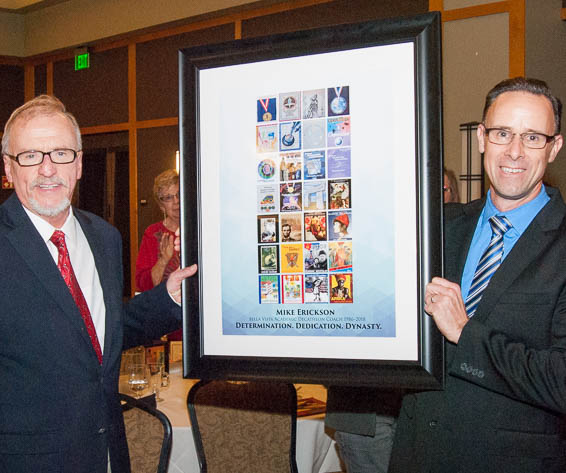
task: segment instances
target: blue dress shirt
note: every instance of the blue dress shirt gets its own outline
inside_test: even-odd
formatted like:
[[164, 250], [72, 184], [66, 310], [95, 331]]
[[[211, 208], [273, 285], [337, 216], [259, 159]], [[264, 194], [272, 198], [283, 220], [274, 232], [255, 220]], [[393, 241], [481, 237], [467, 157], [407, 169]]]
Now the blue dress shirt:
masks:
[[504, 236], [504, 245], [502, 261], [504, 260], [525, 230], [540, 211], [547, 203], [550, 199], [543, 184], [538, 195], [532, 200], [514, 209], [507, 212], [500, 212], [493, 203], [491, 197], [491, 189], [488, 193], [486, 203], [478, 221], [465, 264], [461, 282], [462, 298], [466, 301], [470, 286], [480, 258], [489, 244], [492, 234], [491, 226], [488, 219], [495, 215], [503, 215], [510, 221], [513, 227], [506, 232]]

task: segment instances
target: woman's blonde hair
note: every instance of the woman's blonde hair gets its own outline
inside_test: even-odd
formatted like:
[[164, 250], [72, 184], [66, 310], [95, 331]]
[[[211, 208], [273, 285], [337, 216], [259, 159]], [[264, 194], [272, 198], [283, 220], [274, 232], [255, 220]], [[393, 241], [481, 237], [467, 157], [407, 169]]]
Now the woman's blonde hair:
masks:
[[156, 201], [161, 207], [160, 195], [161, 191], [166, 188], [170, 186], [179, 184], [179, 177], [175, 169], [170, 169], [161, 173], [155, 178], [153, 188], [153, 194]]

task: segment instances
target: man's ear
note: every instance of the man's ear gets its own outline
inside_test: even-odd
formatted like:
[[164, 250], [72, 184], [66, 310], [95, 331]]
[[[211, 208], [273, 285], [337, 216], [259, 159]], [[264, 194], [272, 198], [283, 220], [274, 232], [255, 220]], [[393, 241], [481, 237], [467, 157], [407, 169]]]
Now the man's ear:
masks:
[[3, 155], [5, 173], [9, 182], [13, 184], [13, 180], [11, 171], [12, 159], [7, 156], [8, 155]]
[[552, 144], [552, 147], [549, 155], [548, 162], [549, 163], [553, 162], [556, 156], [562, 147], [563, 145], [563, 139], [562, 135], [556, 135]]
[[77, 172], [76, 179], [78, 180], [81, 178], [82, 174], [82, 158], [83, 154], [82, 150], [77, 153], [76, 161], [77, 159]]
[[477, 134], [478, 144], [478, 148], [480, 152], [480, 153], [484, 154], [485, 144], [485, 128], [483, 124], [479, 124], [476, 132]]

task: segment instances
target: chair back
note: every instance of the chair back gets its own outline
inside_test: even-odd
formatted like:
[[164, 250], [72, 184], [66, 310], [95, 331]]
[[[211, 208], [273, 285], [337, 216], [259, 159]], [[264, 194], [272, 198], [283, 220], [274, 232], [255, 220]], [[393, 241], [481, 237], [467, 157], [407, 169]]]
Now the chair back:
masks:
[[172, 430], [170, 422], [166, 415], [143, 401], [120, 393], [120, 398], [123, 403], [122, 406], [131, 467], [131, 473], [166, 473], [171, 452], [172, 438]]
[[296, 450], [297, 401], [295, 388], [292, 384], [284, 383], [211, 381], [200, 381], [189, 390], [187, 401], [190, 419], [201, 473], [297, 473]]

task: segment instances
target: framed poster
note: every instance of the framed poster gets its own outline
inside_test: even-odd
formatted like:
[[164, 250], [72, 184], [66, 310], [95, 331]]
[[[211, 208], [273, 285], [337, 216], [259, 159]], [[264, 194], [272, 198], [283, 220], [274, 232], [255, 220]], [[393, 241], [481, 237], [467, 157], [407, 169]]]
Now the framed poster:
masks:
[[338, 26], [180, 50], [181, 231], [182, 265], [199, 262], [199, 273], [184, 285], [184, 376], [196, 378], [253, 379], [284, 379], [296, 382], [440, 389], [443, 382], [443, 340], [423, 308], [424, 285], [435, 275], [442, 274], [442, 146], [440, 17], [434, 13], [415, 17]]

